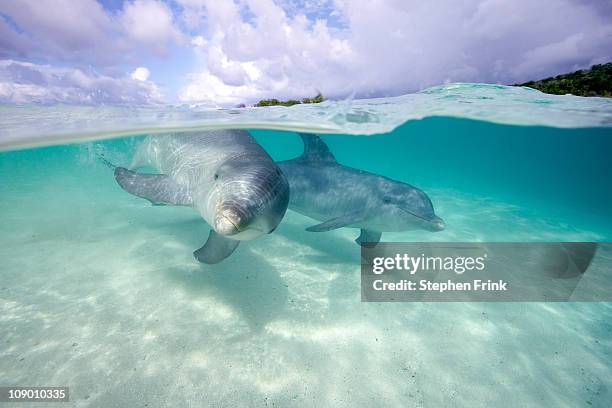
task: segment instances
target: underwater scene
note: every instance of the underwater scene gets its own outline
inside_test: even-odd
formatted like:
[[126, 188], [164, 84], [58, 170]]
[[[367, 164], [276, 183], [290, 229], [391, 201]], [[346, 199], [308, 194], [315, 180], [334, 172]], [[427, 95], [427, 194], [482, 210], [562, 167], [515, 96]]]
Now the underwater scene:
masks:
[[[292, 108], [213, 110], [184, 107], [170, 109], [171, 129], [152, 126], [161, 110], [137, 112], [122, 108], [94, 116], [70, 107], [4, 107], [0, 165], [0, 372], [6, 384], [70, 386], [69, 403], [38, 403], [34, 406], [112, 407], [195, 406], [385, 406], [444, 407], [467, 406], [528, 406], [610, 407], [612, 400], [612, 302], [361, 302], [359, 236], [382, 242], [612, 242], [612, 101], [549, 95], [521, 88], [458, 85], [442, 87], [403, 97], [334, 102]], [[265, 190], [254, 221], [228, 204]], [[263, 182], [247, 192], [242, 175], [252, 170]], [[210, 155], [205, 169], [176, 156]], [[213, 195], [199, 195], [202, 182], [225, 186]], [[352, 197], [370, 207], [367, 218], [350, 206]], [[601, 265], [612, 265], [610, 252], [601, 251], [596, 258]], [[160, 169], [175, 167], [175, 179], [159, 178]], [[215, 199], [227, 205], [211, 216], [210, 207]], [[400, 191], [375, 201], [377, 193], [388, 188]], [[324, 177], [316, 175], [324, 166], [337, 166]], [[252, 150], [247, 154], [233, 148], [241, 144]], [[232, 166], [221, 156], [229, 149]], [[208, 182], [198, 178], [214, 169]]]

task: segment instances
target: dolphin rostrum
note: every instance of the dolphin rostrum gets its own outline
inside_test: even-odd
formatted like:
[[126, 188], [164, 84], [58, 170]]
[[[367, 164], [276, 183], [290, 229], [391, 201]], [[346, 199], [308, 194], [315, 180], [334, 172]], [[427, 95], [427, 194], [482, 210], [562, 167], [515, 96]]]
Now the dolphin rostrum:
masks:
[[[148, 136], [138, 147], [129, 170], [122, 167], [116, 167], [114, 174], [119, 185], [129, 193], [148, 200], [155, 205], [173, 205], [193, 207], [212, 228], [204, 246], [193, 253], [199, 262], [211, 264], [218, 263], [230, 255], [236, 248], [241, 240], [250, 240], [273, 231], [284, 216], [289, 201], [289, 187], [286, 178], [271, 158], [245, 130], [218, 130], [202, 132], [179, 133], [166, 135]], [[132, 170], [149, 166], [155, 168], [160, 174], [139, 173]]]
[[445, 226], [444, 221], [434, 213], [433, 206], [428, 196], [421, 190], [408, 184], [371, 173], [339, 164], [322, 139], [316, 135], [308, 134], [300, 134], [304, 144], [304, 152], [299, 158], [277, 163], [289, 181], [291, 191], [289, 208], [301, 214], [322, 222], [306, 229], [307, 231], [318, 232], [327, 231], [343, 227], [360, 228], [361, 232], [356, 242], [363, 246], [375, 246], [379, 241], [383, 231], [393, 232], [422, 229], [433, 231], [441, 231]]

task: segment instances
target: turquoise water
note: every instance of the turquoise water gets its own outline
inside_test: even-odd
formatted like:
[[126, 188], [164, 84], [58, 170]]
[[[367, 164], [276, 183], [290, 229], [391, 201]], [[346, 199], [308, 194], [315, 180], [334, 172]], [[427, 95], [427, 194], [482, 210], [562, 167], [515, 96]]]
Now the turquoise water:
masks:
[[[4, 384], [71, 386], [71, 406], [394, 406], [507, 406], [608, 406], [612, 403], [612, 304], [603, 303], [360, 303], [359, 248], [353, 241], [358, 230], [344, 228], [324, 233], [306, 233], [305, 228], [318, 222], [289, 210], [275, 233], [244, 244], [225, 262], [212, 266], [197, 264], [191, 254], [207, 237], [209, 226], [190, 208], [152, 206], [147, 202], [119, 189], [110, 170], [97, 159], [99, 152], [118, 165], [128, 165], [135, 145], [142, 135], [0, 153], [0, 372]], [[602, 125], [609, 112], [604, 109], [591, 126], [521, 126], [449, 117], [434, 117], [406, 122], [389, 132], [368, 136], [342, 134], [322, 136], [340, 163], [408, 182], [426, 191], [448, 228], [441, 232], [383, 233], [383, 241], [612, 241], [612, 129]], [[269, 127], [250, 131], [276, 161], [301, 155], [302, 143], [295, 133]]]

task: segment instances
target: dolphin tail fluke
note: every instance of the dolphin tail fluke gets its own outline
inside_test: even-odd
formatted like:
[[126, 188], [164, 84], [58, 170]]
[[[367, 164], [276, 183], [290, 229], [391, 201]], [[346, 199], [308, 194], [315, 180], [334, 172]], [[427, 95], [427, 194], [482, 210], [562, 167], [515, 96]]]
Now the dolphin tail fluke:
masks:
[[299, 133], [300, 136], [304, 144], [304, 151], [300, 159], [309, 162], [337, 162], [326, 143], [316, 134]]
[[147, 174], [135, 172], [122, 167], [116, 167], [114, 172], [116, 181], [126, 191], [131, 194], [148, 200], [154, 205], [167, 205], [192, 206], [192, 199], [187, 189], [179, 185], [167, 175], [161, 174]]
[[380, 241], [382, 233], [378, 231], [374, 231], [365, 229], [361, 229], [359, 237], [354, 241], [358, 244], [363, 247], [372, 248], [376, 246]]
[[238, 246], [240, 241], [227, 238], [217, 233], [213, 230], [211, 230], [208, 238], [205, 244], [199, 249], [194, 252], [194, 256], [199, 262], [209, 264], [215, 264], [220, 262], [232, 254]]

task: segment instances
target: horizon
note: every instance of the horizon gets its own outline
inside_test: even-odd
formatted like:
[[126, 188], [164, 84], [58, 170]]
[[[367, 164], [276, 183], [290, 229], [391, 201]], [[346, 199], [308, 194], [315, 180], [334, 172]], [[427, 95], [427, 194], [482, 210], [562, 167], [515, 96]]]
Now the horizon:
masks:
[[375, 4], [365, 1], [297, 1], [247, 0], [218, 2], [206, 0], [85, 0], [73, 3], [63, 0], [0, 2], [0, 103], [135, 104], [211, 104], [221, 106], [253, 104], [262, 99], [300, 99], [320, 93], [331, 99], [395, 96], [450, 82], [506, 84], [520, 83], [589, 68], [612, 60], [612, 5], [595, 1], [547, 0], [533, 4], [526, 0], [515, 1], [511, 4], [498, 0], [415, 2], [380, 1]]

